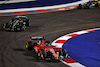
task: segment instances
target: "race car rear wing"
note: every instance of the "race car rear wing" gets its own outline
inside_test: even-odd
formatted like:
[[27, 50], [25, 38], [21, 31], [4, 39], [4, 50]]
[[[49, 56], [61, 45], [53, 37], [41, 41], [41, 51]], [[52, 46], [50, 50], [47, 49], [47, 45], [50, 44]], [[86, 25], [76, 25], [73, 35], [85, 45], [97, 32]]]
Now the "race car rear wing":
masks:
[[17, 16], [14, 18], [27, 18], [27, 16]]
[[30, 39], [35, 40], [44, 40], [44, 37], [30, 37]]

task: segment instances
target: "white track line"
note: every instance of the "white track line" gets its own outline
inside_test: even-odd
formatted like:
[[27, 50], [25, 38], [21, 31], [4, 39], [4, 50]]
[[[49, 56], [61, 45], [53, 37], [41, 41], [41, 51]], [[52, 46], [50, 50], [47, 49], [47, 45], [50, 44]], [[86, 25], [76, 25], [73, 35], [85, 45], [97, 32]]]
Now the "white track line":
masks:
[[52, 6], [40, 7], [28, 8], [15, 9], [10, 9], [4, 10], [0, 10], [0, 13], [4, 13], [15, 12], [27, 11], [40, 10], [52, 9], [61, 8], [72, 6], [75, 6], [81, 3], [85, 3], [89, 1], [90, 0], [82, 0], [77, 2], [66, 4], [56, 5]]

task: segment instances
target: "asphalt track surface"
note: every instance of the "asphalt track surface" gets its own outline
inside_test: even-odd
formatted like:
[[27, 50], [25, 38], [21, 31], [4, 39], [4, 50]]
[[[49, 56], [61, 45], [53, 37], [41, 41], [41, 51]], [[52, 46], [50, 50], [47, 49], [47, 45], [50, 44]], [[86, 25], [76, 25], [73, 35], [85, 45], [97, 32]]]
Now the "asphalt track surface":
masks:
[[17, 32], [12, 32], [4, 31], [2, 28], [3, 23], [9, 22], [10, 20], [11, 19], [15, 17], [13, 16], [8, 16], [0, 17], [0, 67], [69, 67], [64, 64], [60, 62], [56, 61], [39, 61], [35, 55], [31, 51], [27, 51], [25, 48], [25, 44], [28, 39], [29, 41], [29, 37], [32, 36], [43, 36], [48, 40], [52, 41], [59, 37], [64, 35], [67, 34], [78, 31], [87, 29], [98, 28], [100, 27], [100, 8], [96, 8], [94, 9], [74, 10], [68, 11], [64, 11], [48, 13], [34, 14], [27, 15], [28, 17], [31, 21], [31, 26], [26, 28], [26, 30], [25, 31]]

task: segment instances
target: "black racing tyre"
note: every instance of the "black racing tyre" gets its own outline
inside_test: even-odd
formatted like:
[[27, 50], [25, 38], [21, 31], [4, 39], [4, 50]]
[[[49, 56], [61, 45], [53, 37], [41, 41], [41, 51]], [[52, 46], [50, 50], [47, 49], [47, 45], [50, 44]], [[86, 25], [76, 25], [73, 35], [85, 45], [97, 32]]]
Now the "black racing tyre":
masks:
[[6, 24], [3, 24], [2, 28], [5, 29], [6, 28]]
[[15, 19], [12, 19], [11, 22], [14, 22]]
[[78, 7], [78, 9], [82, 9], [82, 4], [79, 4]]
[[14, 31], [17, 31], [17, 28], [14, 28]]
[[44, 61], [47, 55], [45, 50], [44, 49], [40, 49], [41, 53], [41, 55], [42, 53], [44, 58], [43, 59]]
[[7, 27], [8, 29], [10, 27], [9, 23], [5, 23], [5, 25], [4, 23], [2, 27], [5, 31]]
[[65, 58], [67, 53], [65, 49], [63, 49], [63, 57]]
[[31, 50], [32, 51], [34, 46], [33, 43], [34, 42], [28, 41], [26, 44], [26, 49]]
[[95, 7], [99, 7], [98, 1], [95, 5]]
[[27, 23], [24, 25], [29, 26], [30, 26], [30, 20], [28, 19], [27, 18], [25, 22]]
[[9, 27], [9, 23], [6, 23], [6, 28]]
[[3, 28], [8, 28], [9, 27], [9, 23], [6, 23], [2, 25], [6, 27]]
[[59, 54], [59, 56], [63, 56], [65, 58], [67, 53], [65, 49], [60, 49]]

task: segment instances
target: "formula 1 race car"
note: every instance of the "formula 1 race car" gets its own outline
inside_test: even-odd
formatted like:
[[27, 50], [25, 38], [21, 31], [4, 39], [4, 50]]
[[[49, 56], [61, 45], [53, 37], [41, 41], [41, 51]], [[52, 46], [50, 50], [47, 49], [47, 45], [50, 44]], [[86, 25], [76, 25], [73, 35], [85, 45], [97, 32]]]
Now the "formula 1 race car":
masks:
[[80, 9], [88, 9], [100, 6], [98, 5], [98, 1], [90, 1], [86, 3], [82, 5], [83, 4], [79, 4], [77, 8]]
[[[38, 57], [39, 59], [48, 60], [58, 60], [63, 59], [67, 57], [67, 53], [65, 49], [61, 48], [57, 48], [56, 46], [50, 45], [50, 41], [47, 41], [43, 38], [45, 37], [30, 37], [30, 41], [27, 41], [26, 44], [26, 49], [29, 50], [33, 51]], [[38, 42], [32, 42], [32, 40], [35, 40], [33, 41], [38, 40]]]
[[26, 16], [16, 16], [16, 18], [11, 20], [11, 21], [12, 22], [3, 24], [3, 29], [9, 31], [22, 31], [26, 29], [26, 26], [30, 26], [30, 20], [26, 18], [28, 17]]

